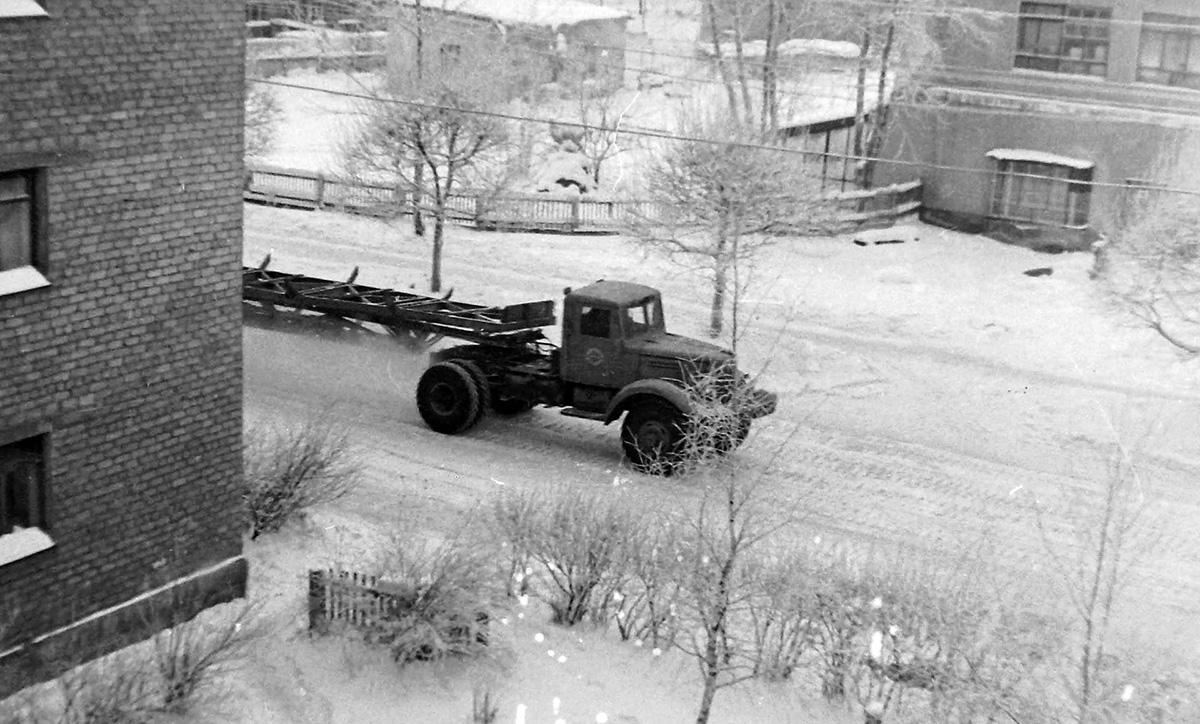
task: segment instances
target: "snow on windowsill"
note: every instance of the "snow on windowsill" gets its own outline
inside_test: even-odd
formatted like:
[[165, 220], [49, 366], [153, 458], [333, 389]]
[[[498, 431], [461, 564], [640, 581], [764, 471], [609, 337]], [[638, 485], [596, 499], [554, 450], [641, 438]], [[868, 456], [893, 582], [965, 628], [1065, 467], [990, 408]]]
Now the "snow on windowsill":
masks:
[[38, 270], [31, 266], [23, 266], [12, 269], [0, 271], [0, 296], [13, 294], [50, 286], [50, 282]]
[[55, 543], [45, 532], [38, 528], [18, 528], [11, 533], [0, 536], [0, 566], [8, 564], [54, 547]]
[[48, 17], [46, 10], [35, 0], [9, 0], [8, 2], [0, 4], [0, 18]]

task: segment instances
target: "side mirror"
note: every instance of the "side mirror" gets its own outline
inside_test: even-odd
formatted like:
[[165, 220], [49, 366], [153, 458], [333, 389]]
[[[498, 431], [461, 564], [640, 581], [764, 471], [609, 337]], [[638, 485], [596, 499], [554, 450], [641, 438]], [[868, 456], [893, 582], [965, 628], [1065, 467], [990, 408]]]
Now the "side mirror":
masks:
[[567, 296], [572, 293], [572, 288], [570, 287], [564, 287], [563, 292], [563, 297]]

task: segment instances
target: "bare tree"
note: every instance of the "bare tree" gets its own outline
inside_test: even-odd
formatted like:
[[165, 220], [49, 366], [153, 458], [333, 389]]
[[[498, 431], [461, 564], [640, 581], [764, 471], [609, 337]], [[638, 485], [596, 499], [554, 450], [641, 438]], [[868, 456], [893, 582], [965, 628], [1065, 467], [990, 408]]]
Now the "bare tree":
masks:
[[1066, 687], [1073, 704], [1072, 718], [1078, 724], [1104, 721], [1101, 713], [1114, 691], [1112, 659], [1109, 653], [1112, 626], [1121, 598], [1139, 563], [1157, 542], [1158, 535], [1147, 521], [1149, 498], [1135, 459], [1128, 449], [1119, 443], [1109, 462], [1109, 470], [1102, 489], [1098, 506], [1089, 505], [1077, 496], [1070, 499], [1060, 517], [1068, 521], [1067, 543], [1056, 541], [1046, 510], [1035, 502], [1036, 518], [1047, 559], [1058, 579], [1062, 581], [1069, 615], [1076, 625], [1074, 654], [1070, 656]]
[[646, 246], [663, 252], [683, 265], [699, 267], [711, 275], [713, 287], [709, 331], [714, 338], [723, 332], [726, 306], [733, 300], [733, 344], [739, 337], [737, 303], [752, 277], [754, 256], [781, 233], [808, 233], [824, 224], [832, 206], [819, 192], [819, 182], [811, 177], [797, 157], [765, 144], [762, 132], [721, 110], [695, 108], [680, 118], [677, 132], [681, 139], [663, 145], [646, 172], [650, 196], [657, 205], [656, 213], [638, 218], [633, 234]]
[[[876, 2], [839, 4], [799, 2], [802, 12], [799, 17], [785, 12], [781, 21], [767, 25], [767, 50], [770, 54], [776, 26], [783, 22], [786, 33], [813, 33], [820, 37], [844, 38], [858, 45], [858, 55], [855, 66], [854, 101], [855, 124], [852, 140], [852, 154], [858, 161], [858, 181], [864, 187], [870, 185], [874, 165], [868, 160], [877, 158], [882, 149], [892, 114], [892, 99], [902, 97], [908, 102], [919, 102], [923, 97], [919, 92], [925, 77], [937, 73], [944, 55], [954, 47], [973, 47], [991, 42], [998, 36], [987, 13], [976, 12], [965, 0], [880, 0]], [[768, 67], [778, 69], [780, 64], [776, 58]]]
[[264, 156], [269, 151], [274, 142], [282, 112], [273, 88], [249, 79], [249, 76], [258, 75], [249, 69], [245, 92], [245, 123], [244, 139], [245, 155], [251, 158]]
[[1192, 355], [1200, 354], [1200, 196], [1159, 192], [1148, 189], [1127, 223], [1113, 233], [1113, 238], [1102, 240], [1096, 250], [1098, 266], [1114, 298], [1124, 310], [1159, 334], [1171, 344]]
[[717, 691], [757, 676], [753, 649], [740, 629], [749, 614], [749, 606], [759, 584], [745, 573], [748, 559], [763, 541], [779, 528], [779, 524], [760, 519], [754, 500], [754, 483], [739, 483], [736, 471], [726, 469], [715, 491], [705, 496], [691, 522], [691, 530], [683, 546], [683, 584], [680, 599], [684, 624], [691, 632], [678, 637], [677, 647], [696, 660], [703, 682], [702, 693], [696, 719], [696, 724], [707, 724]]

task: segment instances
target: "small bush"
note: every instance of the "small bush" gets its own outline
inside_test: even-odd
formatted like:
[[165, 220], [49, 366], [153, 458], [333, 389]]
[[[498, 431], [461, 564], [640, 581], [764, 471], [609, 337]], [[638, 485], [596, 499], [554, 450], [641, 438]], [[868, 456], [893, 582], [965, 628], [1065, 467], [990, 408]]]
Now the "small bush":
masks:
[[156, 635], [153, 640], [152, 666], [156, 675], [155, 706], [164, 712], [183, 713], [189, 710], [199, 694], [212, 687], [221, 676], [236, 667], [246, 656], [246, 649], [261, 629], [257, 606], [251, 603], [229, 604], [227, 610], [215, 609], [204, 612], [191, 620], [181, 621]]
[[388, 647], [397, 662], [431, 661], [454, 655], [479, 656], [489, 651], [488, 625], [504, 594], [495, 583], [494, 563], [485, 548], [461, 537], [434, 544], [396, 538], [380, 573], [376, 589], [394, 602], [377, 621], [366, 626], [366, 641]]
[[604, 595], [617, 589], [628, 575], [629, 549], [643, 532], [644, 527], [637, 514], [619, 498], [564, 492], [551, 498], [535, 519], [535, 531], [532, 537], [530, 554], [549, 578], [549, 589], [544, 595], [553, 612], [553, 622], [569, 626], [581, 622]]
[[493, 532], [506, 552], [505, 565], [506, 593], [511, 597], [528, 592], [531, 557], [538, 534], [538, 513], [544, 502], [539, 494], [530, 491], [508, 492], [494, 497], [491, 523]]
[[361, 481], [361, 467], [351, 456], [352, 450], [346, 433], [325, 424], [309, 422], [294, 428], [249, 428], [244, 435], [243, 461], [246, 490], [245, 499], [248, 512], [251, 538], [277, 531], [287, 522], [311, 506], [336, 500], [351, 492]]

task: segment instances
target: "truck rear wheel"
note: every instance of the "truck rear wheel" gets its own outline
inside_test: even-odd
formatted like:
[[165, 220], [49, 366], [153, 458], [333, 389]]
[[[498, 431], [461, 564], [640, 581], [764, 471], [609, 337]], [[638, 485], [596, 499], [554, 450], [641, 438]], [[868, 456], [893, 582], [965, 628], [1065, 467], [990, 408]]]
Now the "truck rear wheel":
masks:
[[490, 385], [486, 376], [481, 367], [474, 361], [467, 359], [454, 359], [449, 362], [465, 369], [473, 380], [479, 401], [475, 417], [467, 426], [472, 426], [485, 416], [491, 395]]
[[624, 452], [635, 468], [641, 472], [670, 476], [681, 461], [681, 456], [684, 439], [683, 431], [684, 417], [674, 406], [662, 401], [653, 400], [636, 405], [626, 414], [622, 427], [621, 436]]
[[478, 420], [480, 405], [479, 391], [471, 373], [457, 364], [446, 362], [431, 365], [423, 374], [417, 386], [417, 407], [422, 418], [431, 429], [444, 434], [457, 434], [467, 429]]

